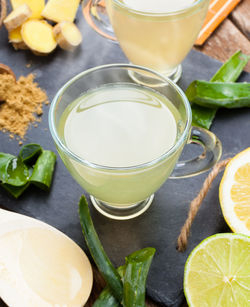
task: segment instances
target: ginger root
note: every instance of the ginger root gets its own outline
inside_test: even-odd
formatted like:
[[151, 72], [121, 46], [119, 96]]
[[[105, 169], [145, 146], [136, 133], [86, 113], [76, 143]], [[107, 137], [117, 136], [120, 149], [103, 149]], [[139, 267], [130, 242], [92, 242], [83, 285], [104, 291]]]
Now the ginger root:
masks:
[[50, 24], [43, 20], [34, 19], [30, 19], [32, 20], [27, 21], [22, 25], [21, 32], [22, 37], [24, 42], [32, 51], [34, 53], [37, 55], [46, 55], [51, 52], [56, 48], [57, 44], [53, 34], [53, 28]]
[[31, 10], [27, 4], [22, 4], [24, 5], [19, 6], [15, 9], [5, 18], [3, 22], [5, 26], [8, 31], [11, 31], [17, 28], [23, 24], [32, 14]]
[[75, 24], [71, 22], [65, 21], [58, 23], [53, 29], [53, 33], [58, 44], [61, 48], [65, 50], [72, 51], [78, 46], [79, 46], [82, 40], [82, 36], [81, 33]]
[[23, 42], [15, 42], [17, 43], [12, 42], [12, 46], [13, 46], [15, 50], [20, 50], [18, 49], [22, 50], [26, 50], [29, 49], [26, 44], [22, 41]]
[[[3, 21], [8, 31], [9, 42], [12, 44], [15, 49], [30, 49], [35, 55], [46, 55], [52, 52], [56, 47], [58, 43], [61, 48], [66, 50], [73, 51], [82, 42], [82, 37], [81, 33], [77, 27], [73, 22], [80, 2], [80, 0], [48, 0], [45, 6], [45, 0], [10, 0], [13, 10]], [[46, 21], [42, 17], [59, 23], [54, 28]], [[6, 6], [3, 6], [3, 14], [6, 10]], [[5, 0], [1, 0], [0, 4], [5, 3]]]
[[49, 0], [46, 4], [44, 9], [42, 12], [42, 16], [47, 19], [55, 22], [68, 21], [73, 22], [75, 18], [76, 14], [80, 1], [81, 0]]
[[8, 36], [10, 44], [11, 42], [13, 46], [16, 50], [21, 49], [28, 49], [28, 48], [24, 42], [21, 35], [21, 26], [9, 32]]
[[18, 43], [23, 41], [21, 34], [21, 26], [19, 26], [19, 27], [13, 30], [8, 33], [9, 42], [11, 42]]
[[41, 13], [45, 6], [45, 0], [11, 0], [11, 4], [13, 9], [15, 9], [19, 6], [25, 3], [29, 6], [32, 12], [31, 18], [38, 19], [42, 19]]

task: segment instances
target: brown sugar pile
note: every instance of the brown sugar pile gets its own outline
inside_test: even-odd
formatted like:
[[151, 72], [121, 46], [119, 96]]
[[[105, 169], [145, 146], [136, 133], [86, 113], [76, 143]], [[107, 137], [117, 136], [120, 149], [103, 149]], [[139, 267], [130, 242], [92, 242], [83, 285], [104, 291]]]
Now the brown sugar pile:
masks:
[[10, 131], [10, 137], [14, 138], [13, 133], [23, 139], [30, 124], [41, 120], [38, 116], [42, 115], [43, 111], [42, 112], [43, 103], [48, 104], [46, 92], [39, 87], [38, 84], [34, 82], [34, 75], [30, 74], [27, 76], [21, 76], [16, 82], [12, 75], [8, 74], [0, 74], [0, 128], [3, 132]]

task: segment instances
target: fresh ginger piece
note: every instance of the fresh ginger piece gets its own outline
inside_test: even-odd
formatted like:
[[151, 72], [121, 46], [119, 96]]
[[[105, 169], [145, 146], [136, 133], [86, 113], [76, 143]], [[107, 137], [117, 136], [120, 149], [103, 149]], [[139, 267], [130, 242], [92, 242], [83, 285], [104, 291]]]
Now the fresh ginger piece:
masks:
[[24, 42], [21, 35], [21, 26], [9, 32], [8, 36], [9, 38], [9, 42], [12, 43], [13, 47], [17, 50], [18, 49], [28, 49], [28, 48]]
[[70, 21], [73, 22], [75, 18], [76, 14], [80, 1], [81, 0], [49, 0], [46, 4], [44, 9], [42, 12], [42, 16], [47, 19], [56, 22], [66, 21]]
[[43, 20], [33, 19], [26, 21], [22, 26], [21, 30], [21, 34], [24, 42], [32, 51], [34, 53], [37, 55], [46, 55], [53, 51], [56, 48], [57, 44], [53, 34], [53, 28], [50, 24]]
[[15, 50], [20, 50], [18, 49], [25, 50], [29, 49], [26, 44], [22, 41], [23, 42], [14, 43], [13, 41], [12, 46], [13, 46]]
[[71, 22], [67, 21], [65, 21], [58, 23], [53, 29], [53, 33], [58, 44], [61, 48], [67, 50], [72, 51], [78, 46], [79, 46], [82, 40], [82, 36], [81, 33], [75, 24]]
[[11, 0], [11, 4], [13, 9], [15, 9], [19, 6], [25, 3], [26, 4], [29, 6], [32, 12], [31, 18], [38, 19], [42, 19], [41, 13], [45, 6], [45, 0]]
[[21, 34], [21, 26], [19, 26], [19, 27], [13, 30], [8, 33], [9, 42], [14, 43], [12, 42], [17, 43], [24, 41], [23, 40]]
[[32, 14], [31, 10], [27, 4], [22, 4], [24, 5], [19, 6], [15, 9], [5, 18], [3, 22], [6, 28], [9, 32], [17, 28], [23, 24], [31, 15]]

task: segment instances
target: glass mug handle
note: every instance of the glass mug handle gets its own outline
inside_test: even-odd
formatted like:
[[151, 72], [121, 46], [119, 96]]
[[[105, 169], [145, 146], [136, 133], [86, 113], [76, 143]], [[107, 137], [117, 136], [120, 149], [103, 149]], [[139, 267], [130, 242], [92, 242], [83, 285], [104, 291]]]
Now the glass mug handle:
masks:
[[193, 159], [185, 161], [179, 161], [176, 165], [174, 170], [169, 178], [175, 179], [180, 178], [185, 178], [197, 175], [202, 173], [208, 170], [217, 163], [221, 156], [222, 152], [222, 146], [220, 141], [215, 134], [205, 129], [198, 127], [192, 127], [191, 134], [189, 139], [187, 143], [196, 144], [201, 145], [204, 149], [203, 153]]
[[82, 11], [85, 19], [88, 24], [100, 35], [116, 43], [117, 43], [117, 40], [115, 36], [107, 14], [106, 5], [105, 0], [85, 0], [83, 1], [82, 2]]

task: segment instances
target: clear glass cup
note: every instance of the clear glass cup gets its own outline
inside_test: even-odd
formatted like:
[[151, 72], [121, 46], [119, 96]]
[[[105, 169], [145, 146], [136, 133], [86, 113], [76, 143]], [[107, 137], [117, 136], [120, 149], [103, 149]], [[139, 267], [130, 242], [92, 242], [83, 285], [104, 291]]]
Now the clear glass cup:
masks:
[[[183, 8], [177, 9], [169, 7], [169, 12], [160, 8], [154, 10], [154, 12], [147, 11], [147, 1], [145, 1], [145, 9], [136, 10], [128, 6], [125, 1], [119, 0], [105, 0], [107, 10], [112, 27], [110, 27], [104, 6], [104, 2], [96, 0], [92, 1], [85, 0], [84, 5], [85, 18], [92, 21], [92, 27], [100, 34], [114, 41], [112, 33], [112, 28], [121, 47], [127, 57], [131, 63], [147, 67], [157, 71], [172, 79], [176, 83], [182, 74], [181, 63], [191, 49], [197, 37], [202, 26], [208, 10], [209, 0], [198, 0], [190, 4]], [[91, 20], [91, 13], [95, 12], [94, 16]], [[87, 17], [87, 8], [90, 15]], [[140, 82], [140, 76], [138, 75], [138, 82]]]
[[[58, 92], [54, 98], [51, 105], [49, 115], [49, 122], [50, 130], [58, 151], [64, 163], [73, 177], [83, 188], [87, 192], [91, 195], [91, 200], [96, 209], [104, 215], [114, 219], [127, 219], [135, 217], [144, 212], [151, 205], [153, 198], [153, 194], [157, 191], [170, 175], [173, 178], [187, 177], [199, 174], [211, 168], [220, 158], [222, 149], [220, 142], [214, 134], [204, 129], [195, 127], [191, 127], [192, 115], [189, 102], [181, 89], [173, 82], [162, 75], [149, 69], [138, 66], [127, 64], [112, 64], [93, 68], [83, 72], [76, 76], [65, 84]], [[177, 124], [178, 132], [176, 140], [173, 146], [163, 154], [155, 159], [142, 164], [125, 167], [114, 167], [106, 165], [97, 165], [78, 156], [68, 148], [59, 130], [59, 124], [63, 114], [68, 105], [74, 101], [87, 91], [101, 87], [108, 84], [116, 85], [121, 83], [130, 85], [136, 83], [131, 77], [131, 73], [146, 73], [154, 79], [160, 81], [166, 85], [160, 86], [146, 87], [155, 91], [168, 98], [178, 111], [180, 116]], [[204, 151], [202, 155], [191, 160], [177, 162], [186, 143], [195, 143], [204, 147]], [[79, 142], [84, 142], [84, 140], [79, 140]]]

